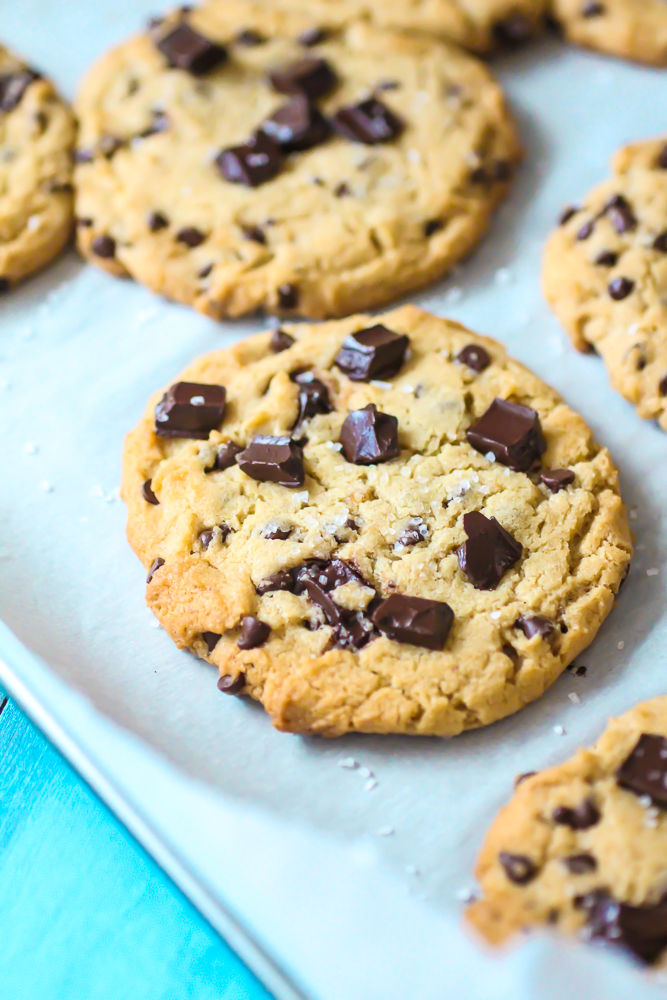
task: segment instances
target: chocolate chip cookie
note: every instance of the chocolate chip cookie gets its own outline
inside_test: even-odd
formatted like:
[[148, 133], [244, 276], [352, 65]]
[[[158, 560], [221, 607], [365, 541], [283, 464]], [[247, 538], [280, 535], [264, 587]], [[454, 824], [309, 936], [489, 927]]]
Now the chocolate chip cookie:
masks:
[[73, 222], [72, 158], [75, 136], [74, 122], [69, 110], [50, 82], [7, 49], [0, 46], [0, 228], [0, 292], [5, 293], [16, 283], [43, 266], [61, 251], [69, 238]]
[[467, 917], [491, 943], [499, 943], [518, 932], [546, 924], [566, 934], [621, 948], [644, 963], [663, 963], [667, 941], [667, 898], [665, 894], [665, 870], [667, 855], [667, 697], [661, 697], [641, 704], [612, 722], [593, 748], [581, 750], [567, 762], [534, 775], [521, 776], [512, 801], [502, 810], [489, 831], [476, 868], [484, 897], [469, 908]]
[[613, 176], [593, 190], [580, 205], [566, 209], [559, 225], [546, 246], [543, 280], [545, 295], [578, 349], [599, 352], [607, 367], [613, 387], [634, 405], [641, 416], [667, 426], [667, 142], [663, 139], [634, 144], [619, 151], [612, 160]]
[[211, 0], [195, 10], [175, 14], [106, 55], [88, 74], [76, 103], [81, 125], [76, 171], [78, 244], [85, 257], [117, 275], [128, 274], [157, 291], [217, 318], [236, 316], [261, 308], [280, 314], [319, 317], [342, 315], [383, 302], [440, 277], [475, 245], [485, 231], [495, 206], [505, 196], [521, 150], [500, 90], [482, 64], [459, 49], [431, 39], [384, 31], [364, 22], [344, 23], [313, 37], [311, 15], [246, 0]]
[[663, 0], [552, 0], [551, 14], [562, 29], [567, 39], [577, 44], [625, 58], [660, 66], [667, 66], [667, 6]]
[[614, 464], [584, 423], [549, 386], [507, 356], [501, 345], [410, 305], [376, 318], [360, 315], [322, 325], [289, 325], [203, 357], [152, 400], [138, 427], [126, 439], [122, 493], [128, 505], [128, 540], [148, 570], [147, 602], [174, 641], [219, 668], [224, 693], [245, 693], [260, 701], [280, 730], [336, 736], [351, 731], [450, 736], [504, 717], [539, 697], [592, 638], [609, 612], [632, 557], [630, 535]]

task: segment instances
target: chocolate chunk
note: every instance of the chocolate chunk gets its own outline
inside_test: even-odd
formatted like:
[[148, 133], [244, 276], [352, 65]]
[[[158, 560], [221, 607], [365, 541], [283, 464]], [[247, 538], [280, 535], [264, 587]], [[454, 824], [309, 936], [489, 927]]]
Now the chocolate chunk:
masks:
[[269, 80], [274, 89], [282, 93], [302, 95], [311, 101], [315, 101], [325, 96], [331, 92], [338, 82], [337, 76], [328, 62], [324, 58], [308, 57], [272, 70], [269, 75]]
[[444, 602], [394, 593], [380, 603], [373, 613], [372, 620], [376, 627], [385, 635], [392, 640], [438, 651], [444, 648], [454, 617], [452, 609]]
[[268, 639], [272, 629], [266, 624], [254, 616], [246, 616], [242, 619], [241, 628], [241, 632], [237, 644], [238, 648], [242, 650], [251, 650], [264, 645]]
[[94, 238], [91, 244], [91, 249], [95, 255], [103, 259], [110, 259], [115, 257], [116, 247], [116, 241], [111, 237], [107, 235], [101, 235]]
[[75, 223], [77, 227], [88, 228], [93, 227], [93, 219], [89, 217], [80, 217], [82, 218], [77, 218]]
[[552, 469], [541, 472], [540, 480], [552, 493], [556, 493], [565, 488], [573, 483], [575, 479], [575, 475], [572, 470], [564, 469]]
[[209, 655], [212, 653], [220, 639], [222, 638], [221, 634], [216, 633], [209, 631], [201, 633], [201, 637], [206, 644]]
[[581, 227], [577, 233], [576, 237], [578, 241], [583, 241], [589, 238], [593, 232], [595, 225], [595, 218], [587, 222]]
[[334, 361], [338, 368], [353, 381], [385, 380], [394, 377], [402, 367], [409, 344], [409, 337], [392, 332], [380, 323], [371, 327], [354, 333], [347, 337]]
[[246, 225], [241, 227], [245, 239], [255, 242], [261, 245], [266, 245], [267, 239], [265, 232], [261, 227], [252, 225]]
[[469, 344], [462, 349], [457, 356], [457, 360], [466, 365], [471, 369], [479, 373], [486, 369], [491, 363], [491, 357], [482, 345], [473, 344]]
[[633, 292], [635, 285], [634, 281], [626, 277], [620, 277], [613, 280], [608, 287], [609, 296], [616, 301], [620, 301], [626, 298]]
[[356, 569], [339, 559], [335, 559], [328, 561], [315, 559], [308, 561], [293, 571], [294, 593], [299, 594], [305, 593], [308, 597], [322, 612], [326, 623], [333, 628], [334, 642], [335, 647], [356, 651], [366, 645], [374, 635], [374, 627], [366, 612], [354, 612], [338, 606], [329, 595], [337, 588], [349, 582], [355, 582], [365, 586], [369, 586]]
[[236, 463], [236, 456], [243, 451], [243, 446], [239, 445], [233, 441], [229, 440], [220, 445], [217, 451], [213, 465], [205, 470], [206, 472], [219, 471], [223, 471], [235, 465]]
[[279, 146], [273, 139], [260, 130], [249, 139], [246, 144], [222, 150], [215, 160], [216, 166], [223, 177], [230, 182], [242, 184], [248, 187], [257, 187], [273, 179], [282, 169], [282, 157]]
[[166, 112], [158, 110], [153, 110], [150, 124], [140, 134], [140, 138], [147, 138], [153, 135], [167, 131], [170, 127], [170, 121]]
[[300, 428], [303, 422], [318, 414], [327, 414], [333, 411], [327, 386], [320, 380], [315, 377], [311, 371], [295, 373], [290, 377], [299, 385], [299, 393], [298, 397], [299, 411], [294, 430]]
[[518, 627], [529, 640], [538, 635], [541, 639], [545, 639], [552, 635], [556, 630], [556, 625], [549, 619], [545, 617], [536, 615], [521, 615], [515, 623], [515, 627]]
[[237, 456], [237, 462], [242, 471], [251, 478], [263, 482], [274, 482], [289, 488], [297, 488], [303, 485], [305, 478], [302, 448], [288, 436], [272, 436], [260, 435], [253, 438], [249, 446]]
[[493, 25], [493, 35], [497, 43], [504, 46], [512, 47], [523, 44], [532, 36], [533, 32], [532, 25], [529, 19], [519, 12], [516, 12]]
[[594, 856], [588, 853], [580, 853], [582, 854], [573, 855], [563, 858], [563, 863], [567, 869], [571, 874], [578, 875], [591, 873], [597, 869], [597, 861]]
[[237, 695], [242, 691], [246, 684], [246, 675], [242, 672], [235, 677], [228, 675], [222, 675], [217, 682], [218, 689], [223, 693], [229, 695]]
[[322, 114], [309, 101], [304, 95], [298, 94], [272, 114], [261, 126], [262, 131], [271, 137], [280, 147], [285, 152], [299, 151], [309, 149], [325, 141], [330, 133], [330, 126]]
[[654, 240], [652, 245], [654, 249], [658, 251], [663, 253], [667, 252], [667, 231], [658, 235]]
[[159, 501], [152, 488], [152, 479], [147, 479], [142, 486], [142, 494], [147, 503], [154, 505], [159, 505]]
[[346, 182], [340, 182], [334, 190], [334, 195], [339, 198], [350, 195], [351, 193], [349, 186]]
[[196, 273], [199, 279], [204, 279], [208, 277], [211, 273], [213, 269], [213, 264], [209, 264]]
[[147, 223], [148, 227], [151, 232], [156, 232], [169, 226], [168, 218], [162, 212], [153, 212], [148, 215]]
[[599, 266], [610, 267], [615, 266], [618, 261], [618, 254], [612, 251], [603, 251], [595, 258], [595, 264]]
[[458, 548], [458, 559], [460, 567], [476, 589], [485, 590], [495, 589], [505, 573], [521, 558], [523, 551], [522, 547], [509, 532], [504, 529], [495, 518], [486, 518], [479, 510], [464, 514], [463, 523], [468, 539]]
[[257, 593], [261, 596], [267, 593], [282, 591], [293, 592], [294, 588], [294, 580], [291, 570], [280, 570], [275, 574], [257, 584], [255, 588]]
[[416, 517], [410, 519], [404, 527], [396, 543], [400, 546], [407, 547], [413, 546], [424, 540], [428, 537], [428, 527], [421, 517]]
[[523, 855], [517, 855], [503, 851], [499, 853], [499, 860], [509, 880], [516, 885], [525, 885], [532, 881], [538, 874], [538, 867], [534, 861], [528, 857]]
[[607, 201], [603, 209], [612, 223], [617, 232], [621, 234], [632, 231], [637, 227], [637, 219], [630, 204], [623, 195], [615, 195]]
[[177, 232], [175, 237], [176, 241], [185, 245], [189, 248], [195, 248], [205, 241], [206, 237], [202, 232], [195, 227], [185, 227]]
[[640, 796], [647, 795], [659, 806], [667, 809], [667, 739], [661, 736], [643, 733], [632, 751], [616, 772], [616, 780], [618, 785]]
[[291, 536], [293, 529], [291, 526], [287, 527], [283, 527], [270, 521], [260, 532], [262, 538], [269, 540], [286, 540]]
[[386, 79], [380, 81], [376, 86], [376, 91], [389, 91], [396, 90], [401, 88], [401, 82], [395, 79]]
[[0, 294], [6, 294], [9, 290], [11, 286], [8, 278], [2, 276], [0, 279]]
[[666, 397], [667, 393], [667, 375], [660, 380], [658, 388], [661, 395]]
[[116, 137], [111, 135], [103, 135], [100, 139], [98, 145], [98, 150], [105, 158], [110, 160], [119, 149], [124, 145], [123, 141]]
[[154, 561], [150, 567], [146, 579], [146, 584], [150, 583], [156, 571], [162, 567], [165, 563], [164, 559], [158, 556]]
[[591, 940], [599, 940], [607, 944], [613, 945], [631, 953], [645, 963], [650, 964], [656, 960], [667, 945], [667, 900], [663, 899], [655, 905], [634, 906], [616, 901], [605, 889], [600, 889], [575, 898], [575, 905], [587, 912], [586, 936]]
[[576, 807], [559, 806], [552, 812], [552, 819], [555, 824], [566, 826], [574, 830], [583, 830], [588, 829], [596, 825], [600, 821], [601, 815], [599, 809], [591, 798], [586, 798]]
[[533, 409], [496, 398], [484, 414], [467, 432], [467, 440], [475, 449], [484, 454], [492, 453], [497, 461], [516, 471], [527, 471], [537, 462], [546, 449], [538, 414]]
[[328, 33], [323, 29], [319, 27], [312, 27], [301, 32], [297, 37], [298, 43], [305, 47], [311, 47], [321, 43], [327, 38]]
[[297, 287], [291, 283], [287, 283], [280, 285], [277, 289], [277, 299], [279, 308], [286, 310], [294, 310], [298, 304], [299, 298], [299, 292]]
[[575, 216], [580, 209], [574, 206], [567, 206], [561, 213], [558, 220], [560, 225], [563, 226]]
[[94, 158], [94, 154], [92, 150], [87, 148], [79, 148], [74, 151], [73, 158], [75, 164], [79, 164], [92, 163]]
[[199, 534], [199, 540], [201, 544], [204, 549], [208, 549], [212, 542], [215, 536], [214, 529], [206, 529]]
[[398, 440], [398, 422], [396, 417], [378, 411], [375, 404], [368, 404], [367, 406], [348, 415], [341, 428], [340, 439], [345, 457], [349, 462], [359, 465], [369, 465], [387, 461], [399, 455]]
[[226, 48], [201, 35], [188, 24], [182, 21], [156, 42], [156, 47], [165, 57], [171, 67], [185, 70], [194, 75], [198, 76], [206, 74], [224, 62], [227, 56]]
[[40, 78], [40, 74], [30, 69], [25, 69], [0, 76], [0, 112], [6, 113], [14, 109], [20, 102], [26, 90], [32, 83]]
[[155, 432], [160, 436], [170, 438], [184, 438], [207, 439], [210, 431], [219, 426], [223, 419], [226, 400], [226, 390], [222, 386], [183, 382], [179, 382], [170, 387], [155, 408]]
[[657, 161], [657, 166], [661, 169], [667, 169], [667, 144], [661, 150], [658, 156]]
[[442, 220], [437, 219], [433, 219], [427, 221], [424, 225], [424, 234], [427, 238], [442, 230], [444, 227]]
[[235, 40], [236, 44], [246, 47], [255, 47], [264, 44], [266, 40], [265, 36], [255, 29], [247, 28], [240, 31], [236, 36]]
[[403, 132], [404, 125], [400, 118], [395, 114], [382, 102], [376, 98], [370, 98], [355, 105], [342, 106], [333, 116], [332, 123], [335, 131], [349, 140], [369, 145], [373, 145], [393, 140]]
[[281, 329], [276, 329], [272, 335], [269, 344], [270, 350], [274, 353], [280, 353], [290, 348], [295, 343], [295, 339], [285, 331]]
[[587, 0], [582, 9], [582, 16], [585, 18], [592, 18], [600, 16], [605, 13], [605, 6], [597, 0]]

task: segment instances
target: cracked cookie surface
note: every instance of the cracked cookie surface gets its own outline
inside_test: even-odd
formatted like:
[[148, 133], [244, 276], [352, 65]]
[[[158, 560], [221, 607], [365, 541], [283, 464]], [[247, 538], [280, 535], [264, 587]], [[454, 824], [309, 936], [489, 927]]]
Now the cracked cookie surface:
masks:
[[551, 14], [562, 28], [567, 39], [579, 45], [628, 59], [660, 66], [667, 66], [667, 6], [663, 0], [552, 0]]
[[0, 291], [5, 292], [13, 285], [45, 265], [62, 250], [71, 233], [73, 217], [72, 162], [75, 128], [69, 109], [57, 94], [51, 83], [29, 67], [16, 55], [0, 46], [0, 230]]
[[[476, 244], [486, 230], [495, 207], [505, 196], [521, 153], [517, 135], [501, 91], [480, 62], [454, 46], [425, 37], [411, 37], [355, 21], [330, 29], [318, 43], [305, 45], [302, 36], [313, 26], [310, 15], [245, 0], [211, 0], [184, 16], [176, 14], [147, 33], [127, 41], [96, 63], [81, 87], [76, 109], [81, 123], [76, 171], [77, 215], [88, 222], [77, 229], [79, 249], [87, 258], [116, 275], [128, 274], [159, 292], [217, 318], [240, 315], [261, 308], [282, 315], [339, 316], [380, 304], [442, 276]], [[295, 143], [308, 149], [259, 150], [260, 165], [237, 151], [271, 117], [298, 95], [307, 97], [312, 118]], [[181, 25], [218, 48], [192, 55], [189, 69], [171, 67], [159, 44]], [[277, 83], [291, 93], [278, 93], [266, 74], [304, 59], [325, 61], [335, 77]], [[349, 106], [371, 101], [382, 106], [372, 125], [349, 122]], [[342, 108], [348, 108], [348, 120], [333, 129], [330, 122]], [[171, 53], [172, 61], [187, 61], [187, 55]]]
[[[173, 640], [219, 668], [223, 688], [259, 699], [280, 730], [336, 736], [351, 731], [451, 736], [506, 716], [539, 697], [592, 638], [611, 609], [631, 558], [630, 534], [614, 465], [581, 418], [547, 385], [507, 355], [502, 345], [410, 305], [378, 317], [357, 316], [321, 325], [289, 325], [279, 333], [263, 333], [194, 362], [165, 396], [158, 392], [125, 445], [122, 493], [128, 507], [128, 539], [149, 572], [146, 601]], [[560, 470], [566, 482], [555, 491], [540, 480], [540, 469]], [[496, 444], [497, 462], [488, 441], [511, 430], [524, 449]], [[178, 438], [186, 424], [199, 440]], [[265, 437], [292, 443], [273, 444], [269, 457]], [[303, 476], [294, 459], [302, 449]]]
[[641, 704], [611, 722], [594, 747], [579, 750], [568, 762], [521, 779], [511, 801], [499, 814], [488, 833], [475, 870], [484, 896], [466, 911], [472, 924], [488, 941], [497, 944], [525, 929], [548, 925], [563, 933], [619, 945], [644, 962], [663, 964], [667, 939], [667, 905], [663, 902], [667, 859], [667, 822], [664, 775], [667, 762], [667, 698], [660, 697]]
[[612, 177], [593, 189], [580, 206], [565, 211], [563, 224], [553, 233], [546, 246], [543, 273], [544, 293], [578, 350], [595, 349], [607, 367], [613, 387], [635, 406], [640, 416], [655, 420], [667, 431], [667, 140], [658, 139], [625, 147], [612, 158]]

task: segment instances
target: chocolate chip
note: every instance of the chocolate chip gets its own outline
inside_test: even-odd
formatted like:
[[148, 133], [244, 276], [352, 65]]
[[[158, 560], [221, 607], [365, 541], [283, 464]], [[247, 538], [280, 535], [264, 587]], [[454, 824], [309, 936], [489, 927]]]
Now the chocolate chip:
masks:
[[93, 219], [89, 217], [82, 217], [76, 219], [76, 227], [89, 228], [93, 226]]
[[204, 549], [208, 549], [213, 540], [215, 536], [214, 529], [206, 529], [199, 534], [199, 540], [201, 544]]
[[321, 43], [327, 38], [328, 33], [323, 29], [319, 27], [312, 27], [301, 32], [297, 37], [298, 43], [305, 47], [311, 47]]
[[213, 465], [205, 470], [206, 472], [219, 471], [223, 471], [235, 465], [236, 463], [236, 456], [243, 451], [243, 446], [237, 444], [233, 441], [229, 440], [220, 445], [217, 451]]
[[148, 571], [146, 579], [146, 584], [150, 583], [156, 571], [162, 567], [165, 563], [164, 559], [158, 556], [154, 561]]
[[498, 44], [506, 46], [515, 46], [520, 45], [527, 41], [533, 34], [532, 24], [529, 19], [522, 14], [517, 12], [500, 21], [496, 22], [493, 26], [493, 36]]
[[235, 40], [236, 44], [246, 47], [255, 47], [264, 44], [266, 40], [265, 36], [255, 29], [247, 28], [240, 31], [236, 36]]
[[617, 301], [620, 301], [626, 298], [633, 292], [635, 285], [634, 281], [625, 277], [620, 277], [613, 280], [608, 287], [608, 291], [611, 298]]
[[442, 230], [444, 228], [444, 224], [442, 220], [436, 219], [428, 220], [424, 225], [424, 234], [427, 238]]
[[561, 226], [565, 225], [569, 221], [574, 217], [580, 209], [574, 206], [568, 206], [564, 209], [563, 209], [559, 217], [558, 221]]
[[293, 529], [291, 526], [287, 527], [282, 527], [274, 522], [270, 522], [260, 532], [261, 537], [267, 540], [287, 540], [291, 536]]
[[73, 156], [75, 164], [79, 164], [92, 163], [94, 156], [92, 149], [80, 148], [75, 150]]
[[657, 236], [654, 240], [652, 245], [654, 249], [658, 251], [663, 253], [667, 252], [667, 230]]
[[305, 478], [302, 448], [288, 436], [273, 436], [259, 435], [254, 438], [248, 447], [238, 455], [237, 462], [242, 471], [251, 478], [263, 482], [274, 482], [289, 488], [297, 488], [303, 485]]
[[486, 518], [479, 510], [464, 514], [463, 525], [468, 538], [459, 548], [457, 553], [460, 567], [476, 589], [485, 590], [495, 589], [505, 573], [521, 558], [523, 551], [522, 547], [509, 532], [504, 529], [495, 518]]
[[309, 419], [318, 414], [329, 414], [333, 408], [330, 400], [329, 391], [326, 385], [314, 376], [312, 372], [295, 373], [290, 377], [299, 385], [299, 393], [298, 397], [299, 411], [294, 429], [300, 428], [304, 421]]
[[201, 231], [194, 227], [185, 227], [177, 232], [175, 237], [176, 241], [185, 245], [189, 248], [195, 248], [205, 241], [206, 237]]
[[616, 772], [616, 780], [619, 786], [641, 796], [648, 795], [659, 806], [667, 809], [667, 739], [661, 736], [643, 733], [632, 751]]
[[115, 257], [116, 249], [116, 241], [111, 237], [107, 235], [101, 235], [96, 237], [92, 240], [91, 247], [94, 254], [103, 259], [110, 259]]
[[342, 182], [338, 184], [334, 190], [334, 195], [339, 198], [342, 197], [347, 196], [351, 194], [351, 190], [346, 182]]
[[539, 773], [535, 771], [530, 771], [518, 775], [514, 781], [514, 787], [517, 787], [526, 780], [531, 777]]
[[426, 539], [429, 533], [427, 524], [419, 517], [415, 517], [410, 519], [404, 527], [398, 539], [397, 544], [404, 547], [411, 547]]
[[222, 637], [220, 634], [209, 631], [201, 633], [201, 637], [206, 644], [209, 655], [211, 654]]
[[255, 242], [261, 245], [266, 245], [267, 239], [265, 232], [259, 226], [248, 225], [242, 226], [242, 230], [244, 238], [250, 241]]
[[382, 601], [373, 613], [372, 618], [374, 624], [382, 633], [392, 640], [438, 651], [444, 648], [454, 617], [453, 611], [445, 602], [426, 599], [395, 593]]
[[281, 284], [277, 289], [278, 307], [285, 310], [290, 310], [295, 309], [298, 304], [299, 298], [299, 292], [297, 287], [293, 284], [289, 283]]
[[0, 279], [0, 294], [5, 294], [9, 291], [10, 287], [10, 280], [3, 276]]
[[304, 95], [298, 94], [272, 114], [261, 126], [262, 130], [274, 140], [284, 152], [299, 151], [309, 149], [325, 141], [330, 133], [330, 126], [322, 114], [309, 101]]
[[182, 22], [157, 41], [156, 46], [165, 57], [171, 67], [185, 70], [194, 75], [198, 76], [206, 74], [224, 62], [227, 56], [226, 48], [201, 35], [185, 22]]
[[149, 214], [147, 222], [148, 227], [151, 232], [156, 232], [167, 227], [170, 224], [167, 218], [162, 212], [153, 212]]
[[204, 279], [208, 277], [211, 273], [213, 269], [213, 264], [209, 264], [196, 273], [199, 279]]
[[154, 505], [159, 505], [159, 501], [152, 488], [152, 479], [147, 479], [142, 486], [142, 494], [147, 503]]
[[527, 471], [537, 462], [546, 449], [538, 414], [533, 409], [496, 398], [480, 419], [468, 429], [466, 436], [468, 441], [475, 449], [484, 454], [492, 453], [497, 461], [516, 471]]
[[40, 78], [40, 74], [30, 69], [25, 69], [0, 76], [0, 112], [6, 113], [14, 109], [20, 102], [26, 90], [32, 83]]
[[382, 102], [376, 98], [370, 98], [355, 105], [342, 106], [333, 116], [332, 123], [336, 132], [349, 140], [369, 145], [373, 145], [393, 140], [403, 132], [404, 125], [400, 118], [395, 114]]
[[380, 81], [376, 86], [376, 91], [389, 91], [396, 90], [401, 88], [401, 82], [395, 79], [386, 79]]
[[658, 388], [661, 395], [663, 396], [667, 396], [667, 375], [660, 380]]
[[582, 9], [582, 16], [587, 19], [597, 17], [602, 15], [605, 13], [605, 9], [604, 5], [596, 0], [587, 0]]
[[574, 903], [578, 908], [586, 911], [587, 918], [586, 935], [589, 940], [599, 940], [630, 952], [642, 961], [649, 964], [655, 961], [667, 945], [667, 900], [663, 899], [655, 905], [634, 906], [616, 901], [605, 889], [599, 889], [575, 898]]
[[272, 629], [266, 624], [254, 616], [246, 616], [242, 619], [241, 628], [241, 632], [237, 644], [239, 649], [244, 650], [251, 650], [264, 645], [268, 639]]
[[270, 350], [274, 353], [280, 353], [290, 348], [295, 343], [295, 339], [285, 331], [281, 329], [275, 329], [272, 335], [269, 344]]
[[354, 333], [346, 338], [341, 349], [334, 360], [334, 364], [353, 381], [385, 380], [394, 377], [402, 367], [409, 344], [409, 337], [392, 332], [380, 323], [371, 327]]
[[637, 227], [637, 219], [630, 204], [623, 195], [615, 195], [606, 202], [603, 211], [609, 218], [617, 232], [621, 234], [632, 231]]
[[282, 93], [303, 95], [311, 101], [315, 101], [329, 94], [336, 85], [338, 81], [336, 74], [328, 62], [324, 58], [308, 57], [278, 68], [269, 73], [269, 80], [274, 89]]
[[661, 169], [667, 169], [667, 144], [661, 150], [658, 156], [657, 161], [657, 166]]
[[219, 426], [223, 419], [226, 400], [226, 390], [222, 386], [185, 382], [179, 382], [170, 387], [155, 408], [155, 431], [160, 436], [170, 438], [184, 438], [207, 439], [210, 431]]
[[98, 142], [98, 150], [105, 158], [110, 160], [119, 149], [123, 147], [124, 144], [122, 140], [112, 135], [103, 135]]
[[153, 110], [150, 124], [140, 134], [140, 138], [147, 138], [155, 134], [159, 134], [168, 130], [171, 124], [168, 116], [165, 111]]
[[273, 179], [282, 169], [282, 155], [279, 147], [273, 139], [261, 130], [255, 133], [245, 144], [222, 150], [215, 160], [216, 166], [223, 177], [230, 182], [242, 184], [248, 187], [257, 187]]
[[255, 588], [257, 593], [261, 596], [267, 593], [283, 591], [289, 592], [293, 592], [294, 588], [294, 580], [291, 570], [280, 570], [275, 574], [257, 584]]
[[555, 824], [566, 826], [573, 830], [585, 830], [597, 825], [601, 818], [601, 813], [591, 798], [586, 798], [576, 807], [559, 806], [552, 812], [552, 819]]
[[556, 625], [548, 618], [541, 616], [521, 615], [515, 623], [515, 627], [518, 627], [529, 640], [538, 635], [542, 639], [546, 639], [556, 631]]
[[481, 372], [487, 368], [491, 363], [491, 357], [482, 345], [473, 344], [469, 344], [462, 349], [457, 356], [457, 360], [476, 372]]
[[600, 252], [595, 259], [595, 264], [599, 266], [612, 267], [616, 265], [618, 261], [618, 254], [609, 250]]
[[369, 586], [358, 571], [340, 559], [328, 560], [314, 559], [308, 561], [292, 571], [294, 583], [293, 593], [304, 594], [322, 611], [326, 623], [332, 627], [335, 647], [357, 651], [367, 644], [374, 635], [374, 625], [368, 617], [368, 613], [374, 605], [372, 601], [366, 612], [351, 611], [337, 605], [329, 595], [339, 587], [350, 582], [355, 582], [363, 586]]
[[509, 880], [514, 884], [523, 886], [532, 881], [538, 875], [538, 865], [527, 856], [514, 854], [503, 851], [498, 856], [501, 864]]
[[552, 493], [556, 493], [565, 488], [573, 483], [575, 479], [575, 475], [572, 470], [562, 469], [553, 469], [542, 472], [540, 476], [541, 481]]
[[365, 407], [350, 413], [343, 423], [340, 434], [340, 441], [345, 458], [350, 462], [359, 465], [369, 465], [387, 461], [399, 455], [398, 440], [398, 422], [396, 417], [378, 411], [376, 404], [369, 404]]
[[236, 677], [229, 675], [222, 675], [217, 682], [218, 689], [223, 693], [229, 695], [237, 695], [242, 691], [246, 684], [246, 675], [242, 672]]
[[597, 860], [591, 854], [585, 853], [573, 855], [563, 858], [563, 864], [571, 874], [578, 875], [591, 873], [597, 869]]

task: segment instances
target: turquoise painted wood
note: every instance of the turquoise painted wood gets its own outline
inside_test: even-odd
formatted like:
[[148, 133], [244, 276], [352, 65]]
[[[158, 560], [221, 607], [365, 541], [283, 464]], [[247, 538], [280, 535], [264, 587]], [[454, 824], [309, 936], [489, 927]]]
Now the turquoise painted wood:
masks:
[[0, 967], [0, 997], [15, 1000], [271, 1000], [267, 992], [61, 756], [30, 723], [20, 710], [0, 692]]

